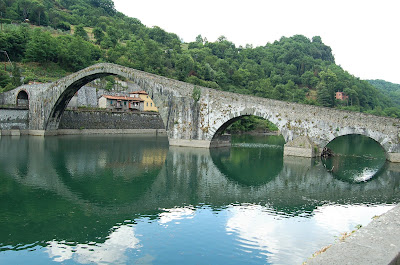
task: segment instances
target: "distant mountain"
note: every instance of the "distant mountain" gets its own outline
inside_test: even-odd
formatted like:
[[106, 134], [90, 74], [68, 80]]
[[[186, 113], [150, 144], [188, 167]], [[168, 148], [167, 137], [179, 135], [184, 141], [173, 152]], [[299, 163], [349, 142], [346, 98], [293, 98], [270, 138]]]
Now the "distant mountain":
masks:
[[368, 82], [381, 91], [392, 99], [392, 100], [396, 105], [396, 106], [400, 107], [400, 84], [396, 84], [382, 80], [367, 80]]

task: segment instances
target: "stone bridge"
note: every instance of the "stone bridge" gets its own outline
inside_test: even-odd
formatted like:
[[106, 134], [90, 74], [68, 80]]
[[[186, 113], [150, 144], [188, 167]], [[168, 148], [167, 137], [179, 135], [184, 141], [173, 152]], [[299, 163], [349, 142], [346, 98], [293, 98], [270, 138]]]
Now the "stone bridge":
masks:
[[286, 141], [285, 150], [285, 155], [290, 155], [312, 157], [318, 155], [323, 147], [337, 137], [349, 134], [359, 134], [367, 136], [377, 141], [386, 150], [388, 160], [394, 162], [400, 162], [400, 137], [399, 132], [400, 120], [391, 118], [374, 116], [361, 113], [344, 111], [328, 108], [286, 102], [232, 93], [201, 87], [113, 64], [104, 63], [94, 65], [61, 79], [54, 83], [35, 86], [23, 86], [11, 91], [0, 95], [0, 104], [16, 105], [19, 98], [27, 98], [21, 92], [28, 94], [29, 106], [29, 118], [28, 133], [35, 135], [55, 135], [62, 115], [71, 98], [82, 86], [95, 79], [109, 75], [121, 76], [130, 80], [140, 89], [147, 91], [158, 108], [166, 129], [170, 145], [183, 146], [203, 147], [207, 148], [217, 146], [221, 141], [223, 132], [230, 124], [244, 116], [253, 115], [264, 118], [274, 123], [279, 129]]

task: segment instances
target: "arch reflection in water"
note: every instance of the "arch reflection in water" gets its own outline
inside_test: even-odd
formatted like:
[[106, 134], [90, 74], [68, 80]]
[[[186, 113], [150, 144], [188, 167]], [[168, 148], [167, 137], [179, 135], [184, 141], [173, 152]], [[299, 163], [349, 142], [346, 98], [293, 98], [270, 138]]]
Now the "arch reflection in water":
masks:
[[236, 136], [232, 136], [232, 147], [226, 148], [211, 149], [210, 153], [214, 163], [225, 176], [243, 185], [251, 186], [252, 185], [262, 185], [274, 179], [281, 171], [283, 167], [283, 146], [285, 142], [282, 136], [269, 135], [271, 136], [234, 135]]
[[[100, 258], [110, 263], [186, 263], [223, 264], [227, 263], [284, 264], [300, 264], [315, 251], [333, 242], [336, 235], [353, 229], [355, 225], [368, 223], [372, 216], [381, 214], [400, 200], [399, 170], [395, 168], [386, 169], [382, 175], [362, 185], [346, 182], [333, 178], [320, 163], [304, 158], [284, 158], [278, 173], [269, 178], [250, 183], [236, 176], [234, 172], [222, 168], [214, 162], [208, 150], [171, 147], [166, 154], [165, 142], [156, 139], [111, 136], [107, 137], [78, 137], [34, 138], [22, 137], [18, 140], [6, 137], [0, 138], [0, 253], [0, 263], [6, 260], [19, 265], [25, 256], [34, 263], [41, 264], [54, 262], [73, 263], [101, 263]], [[253, 163], [241, 164], [250, 171]], [[222, 163], [234, 164], [225, 157]], [[249, 145], [235, 149], [250, 149]], [[279, 156], [272, 161], [281, 161]]]
[[332, 173], [335, 178], [352, 183], [359, 183], [367, 181], [375, 177], [377, 177], [385, 171], [386, 161], [386, 153], [379, 143], [368, 137], [361, 135], [347, 135], [336, 138], [326, 146], [333, 151], [334, 155], [322, 160], [326, 168]]
[[69, 242], [100, 242], [107, 237], [110, 230], [115, 224], [130, 218], [138, 212], [144, 211], [151, 212], [155, 207], [141, 207], [143, 195], [148, 191], [164, 165], [168, 150], [168, 142], [166, 138], [119, 136], [104, 137], [96, 136], [69, 136], [44, 138], [36, 137], [2, 137], [0, 143], [0, 187], [1, 203], [0, 220], [0, 250], [17, 249], [21, 246], [29, 245], [33, 247], [37, 244], [42, 245], [54, 239]]

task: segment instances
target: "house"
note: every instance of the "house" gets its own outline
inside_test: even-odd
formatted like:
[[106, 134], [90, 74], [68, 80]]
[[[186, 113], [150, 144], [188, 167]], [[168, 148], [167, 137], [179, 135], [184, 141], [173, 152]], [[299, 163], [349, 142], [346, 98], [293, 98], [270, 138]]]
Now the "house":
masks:
[[153, 101], [149, 96], [147, 92], [142, 90], [143, 91], [140, 91], [130, 92], [131, 96], [135, 98], [139, 98], [143, 100], [144, 100], [144, 111], [151, 111], [158, 112], [158, 108], [155, 105]]
[[104, 95], [100, 97], [99, 102], [99, 108], [110, 109], [108, 110], [117, 111], [131, 111], [136, 110], [143, 111], [144, 105], [144, 100], [140, 98], [136, 98], [127, 96], [118, 96]]
[[343, 92], [336, 92], [336, 96], [335, 98], [339, 100], [348, 100], [348, 95], [347, 95]]

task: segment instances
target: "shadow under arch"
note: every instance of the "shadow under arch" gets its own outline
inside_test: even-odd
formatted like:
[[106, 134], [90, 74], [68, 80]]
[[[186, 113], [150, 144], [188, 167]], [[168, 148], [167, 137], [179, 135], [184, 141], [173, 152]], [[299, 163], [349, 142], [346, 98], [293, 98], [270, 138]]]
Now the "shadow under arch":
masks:
[[51, 110], [50, 115], [45, 125], [45, 130], [52, 129], [57, 129], [62, 116], [68, 104], [77, 91], [85, 85], [90, 82], [102, 77], [110, 76], [118, 76], [113, 73], [96, 73], [89, 75], [85, 76], [75, 81], [66, 88], [58, 98]]
[[28, 92], [24, 89], [23, 89], [19, 91], [16, 98], [16, 106], [21, 107], [29, 108], [29, 96]]
[[[234, 142], [232, 146], [220, 148], [212, 148], [209, 152], [214, 163], [221, 172], [227, 177], [245, 186], [256, 186], [265, 184], [269, 182], [279, 175], [283, 168], [283, 145], [285, 141], [281, 135], [276, 135], [266, 136], [261, 134], [260, 136], [250, 135], [244, 135], [240, 137], [234, 136]], [[212, 141], [219, 141], [229, 127], [231, 125], [245, 117], [249, 117], [253, 116], [265, 120], [264, 118], [253, 115], [243, 115], [231, 119], [224, 123], [215, 133]], [[274, 137], [274, 139], [266, 137]]]
[[354, 183], [362, 183], [379, 176], [387, 167], [387, 152], [378, 141], [362, 134], [346, 134], [337, 137], [330, 141], [325, 147], [333, 151], [333, 155], [327, 157], [321, 156], [322, 163], [329, 172], [331, 172], [334, 177], [347, 182]]
[[[95, 65], [95, 66], [84, 69], [76, 73], [66, 77], [53, 84], [53, 86], [48, 90], [53, 91], [55, 100], [50, 101], [48, 105], [45, 108], [44, 130], [46, 131], [57, 130], [62, 116], [70, 101], [79, 89], [80, 89], [85, 85], [99, 78], [110, 76], [115, 76], [123, 78], [133, 82], [136, 88], [146, 91], [146, 85], [134, 81], [134, 75], [119, 67], [115, 69], [110, 66]], [[163, 124], [163, 128], [166, 128], [166, 121], [161, 117]], [[149, 93], [149, 97], [153, 100], [154, 93]], [[158, 108], [159, 114], [162, 114], [160, 108]], [[154, 103], [153, 107], [158, 107], [155, 102]], [[124, 91], [118, 91], [122, 93]]]

